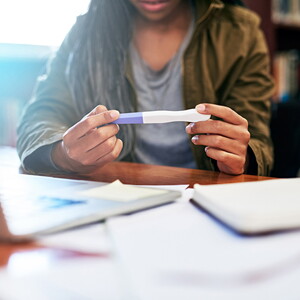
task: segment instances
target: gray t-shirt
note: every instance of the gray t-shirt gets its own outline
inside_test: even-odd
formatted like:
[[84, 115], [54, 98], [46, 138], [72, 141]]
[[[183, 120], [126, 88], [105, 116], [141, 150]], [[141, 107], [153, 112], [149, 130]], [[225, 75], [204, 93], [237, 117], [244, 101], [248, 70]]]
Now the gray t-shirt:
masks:
[[[182, 86], [182, 66], [181, 62], [183, 54], [192, 36], [194, 27], [194, 22], [192, 22], [183, 41], [175, 56], [160, 71], [153, 71], [139, 55], [137, 50], [132, 43], [130, 49], [130, 53], [138, 102], [138, 111], [165, 110], [184, 110]], [[134, 161], [143, 163], [165, 165], [192, 168], [196, 168], [196, 163], [193, 156], [188, 135], [186, 134], [185, 129], [186, 124], [182, 122], [173, 122], [175, 123], [154, 124], [136, 125], [136, 141], [134, 155]]]

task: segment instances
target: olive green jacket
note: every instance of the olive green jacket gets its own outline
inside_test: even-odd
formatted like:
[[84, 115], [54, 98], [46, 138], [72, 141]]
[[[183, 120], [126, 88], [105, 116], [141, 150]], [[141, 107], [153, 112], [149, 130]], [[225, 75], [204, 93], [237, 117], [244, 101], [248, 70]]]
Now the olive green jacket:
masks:
[[[249, 10], [239, 6], [225, 5], [219, 0], [197, 0], [196, 5], [196, 22], [195, 31], [182, 59], [183, 100], [186, 108], [194, 108], [197, 104], [206, 102], [213, 103], [230, 107], [242, 116], [248, 120], [251, 137], [249, 145], [255, 157], [258, 175], [268, 175], [272, 167], [273, 159], [273, 153], [269, 130], [270, 112], [270, 101], [273, 91], [273, 82], [269, 72], [269, 59], [268, 52], [263, 35], [259, 27], [260, 23], [258, 16]], [[66, 72], [69, 57], [73, 44], [76, 39], [76, 31], [72, 30], [52, 60], [47, 73], [39, 79], [33, 98], [24, 112], [18, 128], [18, 135], [17, 148], [24, 168], [28, 171], [35, 172], [27, 158], [34, 157], [34, 152], [41, 147], [61, 140], [63, 135], [66, 130], [80, 120], [83, 116], [78, 114], [66, 78]], [[215, 170], [215, 165], [211, 159], [206, 156], [203, 146], [196, 146], [191, 143], [199, 169]], [[129, 62], [126, 76], [132, 87], [133, 101], [136, 101], [133, 81]]]

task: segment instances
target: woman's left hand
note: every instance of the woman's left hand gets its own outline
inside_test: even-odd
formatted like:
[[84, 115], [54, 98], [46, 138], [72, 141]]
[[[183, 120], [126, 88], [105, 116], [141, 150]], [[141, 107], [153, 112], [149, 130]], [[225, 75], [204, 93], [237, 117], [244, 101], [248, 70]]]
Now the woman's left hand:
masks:
[[248, 121], [228, 107], [212, 104], [200, 104], [196, 106], [196, 110], [200, 113], [207, 114], [217, 117], [222, 120], [210, 120], [202, 122], [190, 123], [186, 128], [186, 132], [193, 135], [192, 142], [196, 145], [202, 145], [206, 146], [205, 150], [207, 156], [215, 160], [220, 171], [229, 174], [235, 175], [244, 174], [246, 166], [248, 145], [250, 138], [250, 134], [248, 130]]

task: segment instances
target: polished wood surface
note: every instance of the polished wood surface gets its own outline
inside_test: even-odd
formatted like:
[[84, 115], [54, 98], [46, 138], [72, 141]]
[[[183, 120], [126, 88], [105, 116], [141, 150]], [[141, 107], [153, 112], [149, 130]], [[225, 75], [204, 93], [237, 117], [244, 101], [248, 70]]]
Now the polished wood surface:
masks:
[[269, 177], [246, 175], [233, 176], [217, 172], [194, 169], [190, 169], [173, 167], [151, 165], [123, 162], [113, 162], [91, 175], [88, 179], [93, 180], [107, 182], [111, 182], [118, 179], [127, 184], [146, 185], [169, 185], [188, 184], [191, 188], [195, 183], [204, 184], [213, 184], [230, 183], [252, 181], [256, 181], [270, 179]]
[[[271, 178], [265, 177], [253, 176], [249, 175], [231, 176], [217, 172], [180, 168], [161, 166], [148, 165], [124, 162], [113, 162], [100, 170], [88, 176], [68, 176], [68, 178], [90, 180], [104, 182], [111, 182], [118, 179], [127, 184], [148, 185], [169, 185], [188, 184], [191, 188], [195, 183], [204, 184], [215, 184], [265, 180]], [[41, 255], [47, 259], [53, 261], [57, 261], [84, 255], [83, 253], [61, 249], [55, 249], [48, 247], [43, 247], [33, 243], [27, 244], [19, 244], [15, 245], [5, 244], [0, 244], [0, 267], [7, 267], [15, 261], [22, 261], [20, 257], [27, 258], [29, 253]], [[5, 176], [8, 174], [16, 174], [24, 172], [20, 168], [20, 162], [14, 148], [4, 147], [0, 147], [0, 176]], [[22, 268], [22, 264], [20, 264], [19, 268]], [[101, 257], [105, 258], [106, 254]], [[65, 176], [57, 176], [60, 177], [67, 177]]]

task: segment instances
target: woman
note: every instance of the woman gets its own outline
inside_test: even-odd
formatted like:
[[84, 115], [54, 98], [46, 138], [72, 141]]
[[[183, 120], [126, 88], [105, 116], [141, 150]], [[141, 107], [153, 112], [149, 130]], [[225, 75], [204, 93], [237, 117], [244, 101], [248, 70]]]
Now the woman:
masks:
[[[272, 94], [273, 84], [269, 74], [269, 59], [257, 16], [242, 6], [240, 1], [200, 0], [92, 0], [87, 14], [79, 18], [52, 61], [47, 74], [39, 79], [34, 98], [26, 110], [18, 129], [18, 150], [25, 169], [32, 172], [64, 172], [89, 173], [116, 159], [176, 166], [214, 170], [236, 175], [246, 172], [261, 175], [267, 175], [272, 165], [272, 149], [268, 126], [270, 111], [269, 99]], [[128, 112], [164, 109], [175, 110], [195, 108], [200, 112], [214, 116], [210, 121], [187, 124], [177, 123], [145, 125], [122, 125], [108, 124], [120, 117], [118, 112]]]

